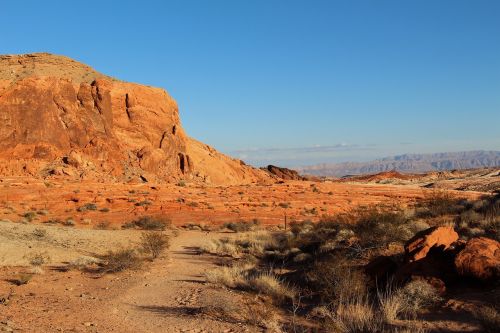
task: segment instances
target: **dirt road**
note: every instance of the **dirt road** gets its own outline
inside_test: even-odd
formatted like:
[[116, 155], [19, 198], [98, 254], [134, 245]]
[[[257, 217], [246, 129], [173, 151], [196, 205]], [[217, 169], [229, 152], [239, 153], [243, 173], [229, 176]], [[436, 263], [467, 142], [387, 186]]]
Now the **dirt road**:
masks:
[[11, 328], [15, 332], [118, 332], [122, 333], [155, 332], [251, 332], [256, 331], [240, 323], [206, 313], [204, 309], [219, 302], [239, 304], [242, 296], [205, 283], [204, 272], [215, 267], [214, 259], [205, 255], [199, 255], [195, 248], [211, 238], [220, 236], [213, 233], [209, 235], [199, 231], [184, 231], [172, 240], [172, 245], [168, 256], [145, 265], [142, 270], [125, 272], [98, 277], [74, 270], [62, 272], [54, 268], [45, 268], [45, 273], [34, 276], [29, 283], [19, 286], [12, 285], [12, 280], [28, 269], [24, 267], [0, 267], [0, 299], [7, 299], [7, 305], [0, 305], [0, 331]]

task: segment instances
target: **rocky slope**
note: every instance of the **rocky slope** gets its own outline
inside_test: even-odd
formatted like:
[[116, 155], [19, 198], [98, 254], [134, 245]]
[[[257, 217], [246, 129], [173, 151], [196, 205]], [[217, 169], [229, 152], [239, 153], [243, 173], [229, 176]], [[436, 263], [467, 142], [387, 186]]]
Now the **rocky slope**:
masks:
[[301, 173], [319, 176], [327, 176], [340, 177], [348, 175], [371, 174], [395, 170], [395, 171], [416, 173], [430, 171], [441, 171], [459, 169], [466, 169], [490, 167], [496, 167], [500, 166], [500, 151], [471, 151], [467, 152], [440, 153], [432, 154], [408, 154], [385, 158], [369, 162], [352, 162], [333, 164], [321, 164], [299, 168], [295, 169]]
[[219, 184], [235, 184], [270, 180], [269, 176], [263, 171], [246, 166], [241, 161], [232, 159], [219, 153], [212, 148], [191, 139], [185, 133], [180, 122], [178, 108], [174, 99], [161, 89], [119, 81], [99, 73], [88, 66], [66, 57], [42, 53], [33, 54], [0, 56], [0, 156], [1, 162], [0, 175], [29, 175], [41, 177], [52, 177], [89, 178], [102, 180], [123, 181], [137, 180], [174, 181], [181, 179], [192, 179]]

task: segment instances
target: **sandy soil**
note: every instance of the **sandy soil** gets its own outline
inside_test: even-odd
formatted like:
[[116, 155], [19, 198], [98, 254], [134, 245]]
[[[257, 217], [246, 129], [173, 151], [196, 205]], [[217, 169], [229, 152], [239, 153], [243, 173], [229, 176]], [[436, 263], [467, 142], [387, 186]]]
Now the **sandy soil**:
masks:
[[202, 309], [219, 300], [236, 304], [240, 303], [243, 296], [223, 290], [205, 282], [204, 271], [215, 267], [212, 257], [197, 254], [193, 248], [213, 237], [218, 237], [212, 232], [209, 236], [203, 232], [190, 231], [181, 233], [174, 239], [169, 256], [148, 264], [139, 271], [132, 271], [98, 277], [94, 275], [74, 270], [62, 272], [55, 268], [45, 269], [45, 273], [35, 276], [27, 285], [15, 286], [9, 281], [27, 268], [17, 267], [0, 267], [0, 298], [8, 299], [8, 306], [0, 305], [0, 321], [17, 332], [213, 332], [252, 332], [256, 330], [237, 322], [204, 314]]

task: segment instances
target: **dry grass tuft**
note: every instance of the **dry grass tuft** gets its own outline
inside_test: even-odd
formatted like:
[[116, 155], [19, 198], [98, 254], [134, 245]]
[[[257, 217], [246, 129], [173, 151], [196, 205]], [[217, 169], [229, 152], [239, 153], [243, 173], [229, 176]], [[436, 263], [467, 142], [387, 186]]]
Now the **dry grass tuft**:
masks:
[[289, 287], [275, 275], [270, 273], [262, 273], [250, 279], [249, 279], [247, 283], [250, 288], [260, 293], [271, 296], [274, 300], [281, 301], [288, 299], [292, 299], [295, 295], [294, 290]]
[[481, 324], [483, 328], [484, 332], [498, 332], [500, 325], [500, 313], [494, 308], [490, 306], [484, 306], [476, 310], [474, 314]]
[[211, 270], [206, 272], [205, 274], [207, 281], [215, 284], [219, 284], [229, 288], [240, 289], [247, 288], [248, 286], [247, 276], [249, 267], [238, 265], [236, 266], [227, 267], [222, 267]]

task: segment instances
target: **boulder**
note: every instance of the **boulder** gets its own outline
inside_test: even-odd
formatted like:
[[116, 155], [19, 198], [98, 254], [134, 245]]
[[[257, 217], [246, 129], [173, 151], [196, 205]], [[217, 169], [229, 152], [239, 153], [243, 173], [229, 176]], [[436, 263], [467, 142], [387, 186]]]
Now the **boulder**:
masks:
[[444, 226], [440, 227], [433, 227], [422, 231], [418, 233], [405, 244], [405, 257], [407, 262], [411, 262], [423, 259], [432, 248], [439, 248], [442, 250], [448, 249], [453, 243], [457, 241], [459, 237], [457, 232], [454, 231], [453, 227], [449, 226]]
[[498, 241], [484, 237], [472, 238], [467, 242], [463, 250], [459, 252], [454, 261], [457, 272], [461, 275], [471, 277], [481, 281], [496, 281], [500, 276], [500, 244]]
[[276, 166], [272, 165], [268, 165], [267, 167], [263, 168], [262, 169], [270, 174], [275, 176], [283, 180], [306, 180], [306, 178], [299, 175], [297, 171], [286, 168]]
[[446, 291], [446, 286], [455, 283], [458, 278], [454, 267], [453, 260], [455, 255], [453, 250], [444, 250], [439, 247], [432, 247], [425, 257], [419, 260], [408, 262], [401, 266], [394, 275], [394, 281], [400, 283], [405, 283], [414, 280], [423, 280], [435, 287], [438, 292], [443, 293]]

